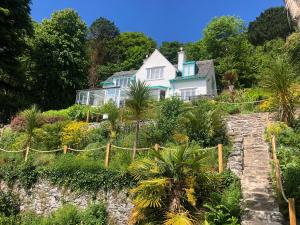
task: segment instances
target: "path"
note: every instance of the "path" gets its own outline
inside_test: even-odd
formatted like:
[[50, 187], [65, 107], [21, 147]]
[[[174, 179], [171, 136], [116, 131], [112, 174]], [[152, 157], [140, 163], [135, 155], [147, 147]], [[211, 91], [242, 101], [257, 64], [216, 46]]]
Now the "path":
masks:
[[229, 134], [232, 138], [234, 151], [229, 158], [228, 167], [236, 174], [240, 177], [242, 189], [243, 199], [242, 203], [244, 210], [242, 217], [242, 225], [282, 225], [282, 216], [275, 198], [273, 195], [273, 190], [270, 175], [272, 170], [271, 161], [268, 144], [264, 140], [264, 133], [267, 122], [267, 113], [258, 113], [260, 114], [242, 115], [230, 116], [227, 122], [228, 130]]

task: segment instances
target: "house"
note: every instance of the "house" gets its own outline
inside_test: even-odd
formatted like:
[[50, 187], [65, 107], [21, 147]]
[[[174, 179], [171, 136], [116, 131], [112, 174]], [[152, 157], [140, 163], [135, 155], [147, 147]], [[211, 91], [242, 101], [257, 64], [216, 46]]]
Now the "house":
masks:
[[181, 49], [178, 55], [178, 64], [176, 65], [171, 64], [157, 49], [146, 59], [144, 61], [143, 65], [137, 70], [117, 72], [103, 82], [101, 82], [102, 88], [98, 89], [78, 90], [76, 98], [76, 103], [97, 106], [104, 104], [110, 100], [112, 100], [120, 107], [124, 106], [127, 97], [127, 93], [131, 82], [135, 80], [145, 81], [151, 90], [152, 97], [157, 100], [177, 96], [183, 100], [188, 101], [201, 96], [216, 96], [217, 92], [214, 65], [213, 60], [197, 61], [186, 61], [185, 52]]

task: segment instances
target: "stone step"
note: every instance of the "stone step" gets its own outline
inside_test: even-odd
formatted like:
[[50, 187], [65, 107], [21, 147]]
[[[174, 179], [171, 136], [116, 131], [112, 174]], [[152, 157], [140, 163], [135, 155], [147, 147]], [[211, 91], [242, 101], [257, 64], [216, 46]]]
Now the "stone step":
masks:
[[278, 222], [273, 222], [269, 223], [266, 221], [267, 222], [258, 221], [260, 222], [250, 221], [243, 221], [242, 220], [241, 225], [282, 225], [282, 223]]
[[268, 198], [257, 199], [253, 198], [248, 198], [243, 200], [243, 204], [248, 208], [252, 210], [262, 210], [266, 212], [267, 211], [272, 212], [275, 210], [279, 210], [277, 203], [274, 198], [272, 198], [268, 197]]
[[248, 208], [244, 208], [244, 213], [242, 217], [242, 220], [257, 222], [261, 222], [261, 224], [272, 224], [277, 223], [282, 224], [283, 218], [281, 214], [278, 210], [276, 211], [272, 211], [256, 210], [252, 210]]

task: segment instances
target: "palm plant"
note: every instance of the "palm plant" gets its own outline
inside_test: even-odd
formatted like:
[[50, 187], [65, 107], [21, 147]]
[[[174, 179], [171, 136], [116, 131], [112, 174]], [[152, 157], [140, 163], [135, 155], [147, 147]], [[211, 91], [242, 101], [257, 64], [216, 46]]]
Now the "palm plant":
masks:
[[298, 80], [298, 78], [293, 67], [290, 63], [285, 56], [281, 56], [276, 59], [269, 62], [265, 67], [262, 72], [262, 76], [260, 80], [262, 86], [268, 90], [274, 95], [274, 99], [278, 100], [279, 110], [279, 118], [280, 120], [289, 124], [293, 121], [294, 115], [294, 111], [295, 99], [293, 95], [293, 87]]
[[[131, 215], [130, 224], [138, 224], [146, 219], [159, 224], [158, 220], [164, 218], [164, 225], [174, 224], [189, 225], [194, 224], [193, 214], [192, 211], [195, 212], [196, 200], [195, 190], [197, 186], [197, 182], [196, 181], [200, 174], [203, 174], [202, 167], [204, 163], [204, 153], [200, 151], [195, 151], [191, 148], [182, 147], [175, 150], [165, 150], [158, 152], [154, 152], [155, 159], [145, 158], [133, 162], [129, 168], [129, 170], [134, 177], [138, 182], [138, 186], [131, 190], [134, 200], [133, 199], [134, 208]], [[159, 215], [157, 213], [152, 211], [160, 208]], [[153, 217], [154, 214], [158, 216], [158, 218]], [[187, 206], [190, 210], [186, 210]]]
[[102, 106], [100, 110], [101, 110], [101, 112], [108, 115], [108, 120], [110, 124], [110, 143], [116, 138], [117, 130], [117, 125], [119, 118], [120, 114], [119, 110], [113, 101], [109, 101], [109, 102]]
[[38, 127], [40, 121], [42, 117], [42, 116], [36, 105], [33, 105], [31, 108], [24, 110], [21, 114], [25, 121], [25, 132], [27, 137], [26, 138], [25, 145], [26, 147], [30, 147], [32, 143], [32, 140], [34, 136], [34, 130], [37, 126]]
[[126, 105], [130, 111], [131, 119], [135, 121], [135, 136], [134, 145], [133, 158], [135, 158], [137, 145], [138, 145], [139, 137], [139, 131], [140, 123], [145, 117], [147, 109], [148, 109], [150, 97], [150, 90], [146, 84], [147, 83], [138, 80], [131, 83], [130, 88], [128, 92], [128, 97], [130, 98], [126, 101]]

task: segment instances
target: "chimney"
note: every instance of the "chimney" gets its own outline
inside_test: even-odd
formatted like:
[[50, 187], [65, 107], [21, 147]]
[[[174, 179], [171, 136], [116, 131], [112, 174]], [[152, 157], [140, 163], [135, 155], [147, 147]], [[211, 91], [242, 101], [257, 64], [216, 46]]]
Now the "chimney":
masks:
[[181, 47], [179, 52], [178, 53], [178, 70], [182, 72], [183, 72], [183, 63], [184, 63], [186, 59], [185, 58], [185, 53], [182, 47]]

